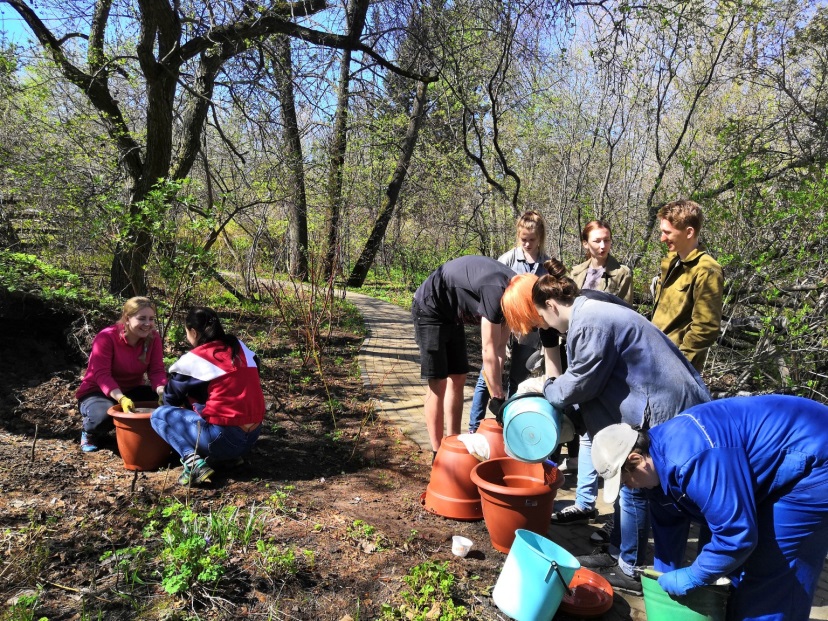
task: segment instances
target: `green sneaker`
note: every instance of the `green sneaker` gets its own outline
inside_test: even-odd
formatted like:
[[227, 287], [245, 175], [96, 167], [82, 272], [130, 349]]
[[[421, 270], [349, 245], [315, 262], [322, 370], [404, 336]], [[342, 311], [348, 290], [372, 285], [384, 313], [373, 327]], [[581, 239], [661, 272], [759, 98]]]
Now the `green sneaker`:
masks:
[[179, 484], [184, 486], [195, 485], [199, 485], [207, 483], [211, 483], [210, 478], [215, 474], [214, 470], [210, 467], [204, 459], [196, 459], [192, 466], [184, 465], [184, 469], [178, 480]]

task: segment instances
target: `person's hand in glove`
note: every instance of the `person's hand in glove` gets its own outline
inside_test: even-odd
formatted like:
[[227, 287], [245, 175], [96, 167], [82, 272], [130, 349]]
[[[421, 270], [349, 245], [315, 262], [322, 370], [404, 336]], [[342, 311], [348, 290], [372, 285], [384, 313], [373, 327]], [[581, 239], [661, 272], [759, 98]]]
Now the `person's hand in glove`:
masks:
[[123, 412], [128, 413], [134, 410], [135, 406], [133, 401], [127, 396], [123, 395], [117, 400], [121, 406]]
[[502, 426], [502, 417], [499, 416], [501, 407], [506, 400], [502, 398], [493, 397], [489, 399], [488, 408], [490, 412], [491, 412]]
[[545, 382], [547, 378], [544, 375], [539, 377], [532, 377], [518, 384], [515, 394], [536, 393], [542, 394]]
[[658, 579], [658, 583], [661, 588], [670, 595], [679, 596], [684, 596], [691, 590], [698, 587], [703, 586], [703, 583], [697, 580], [690, 567], [686, 567], [680, 569], [662, 574]]
[[163, 405], [164, 386], [160, 386], [156, 389], [158, 396], [158, 405], [161, 406]]

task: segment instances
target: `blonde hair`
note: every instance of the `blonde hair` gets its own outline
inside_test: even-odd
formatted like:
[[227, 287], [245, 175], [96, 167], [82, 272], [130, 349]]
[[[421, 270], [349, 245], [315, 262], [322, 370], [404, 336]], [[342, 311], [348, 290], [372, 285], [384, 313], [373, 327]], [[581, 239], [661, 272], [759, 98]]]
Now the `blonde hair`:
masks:
[[147, 297], [139, 296], [130, 298], [126, 301], [123, 307], [121, 317], [117, 323], [126, 324], [127, 320], [145, 308], [150, 308], [157, 313], [157, 309], [155, 303]]
[[538, 246], [542, 252], [545, 248], [546, 228], [545, 220], [538, 211], [530, 210], [521, 215], [516, 222], [516, 245], [520, 247], [520, 231], [523, 229], [536, 234], [538, 238]]
[[[157, 315], [157, 309], [155, 303], [147, 297], [139, 296], [128, 299], [124, 304], [121, 317], [118, 322], [123, 328], [124, 335], [126, 335], [128, 319], [137, 314], [145, 308], [151, 308]], [[153, 331], [144, 341], [139, 359], [142, 363], [146, 363], [147, 354], [149, 347], [150, 341], [155, 338], [156, 333]]]
[[538, 278], [535, 274], [526, 273], [513, 276], [501, 299], [501, 307], [508, 325], [512, 331], [524, 335], [529, 333], [541, 323], [541, 319], [534, 304], [532, 297], [532, 292]]

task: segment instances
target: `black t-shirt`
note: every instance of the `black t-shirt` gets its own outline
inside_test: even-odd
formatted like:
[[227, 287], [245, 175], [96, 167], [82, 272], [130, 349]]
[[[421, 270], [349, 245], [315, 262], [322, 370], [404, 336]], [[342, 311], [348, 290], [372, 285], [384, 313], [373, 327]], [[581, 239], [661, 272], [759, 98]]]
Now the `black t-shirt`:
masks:
[[464, 256], [447, 262], [434, 271], [415, 292], [414, 301], [419, 308], [420, 320], [425, 322], [471, 325], [479, 324], [482, 317], [498, 325], [504, 320], [500, 304], [503, 293], [515, 273], [511, 268], [491, 258], [480, 256]]

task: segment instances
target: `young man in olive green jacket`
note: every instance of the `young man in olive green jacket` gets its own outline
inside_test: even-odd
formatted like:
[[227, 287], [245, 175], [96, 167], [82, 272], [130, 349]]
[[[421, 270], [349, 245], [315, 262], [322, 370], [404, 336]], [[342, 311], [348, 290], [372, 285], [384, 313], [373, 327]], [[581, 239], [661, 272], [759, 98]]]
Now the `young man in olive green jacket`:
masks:
[[701, 208], [696, 202], [681, 199], [664, 205], [659, 211], [661, 241], [667, 245], [669, 253], [662, 261], [660, 275], [654, 285], [654, 306], [652, 322], [669, 337], [697, 370], [701, 372], [709, 349], [718, 337], [722, 315], [723, 273], [721, 266], [705, 251], [699, 248], [699, 233], [702, 222]]

